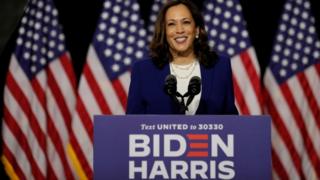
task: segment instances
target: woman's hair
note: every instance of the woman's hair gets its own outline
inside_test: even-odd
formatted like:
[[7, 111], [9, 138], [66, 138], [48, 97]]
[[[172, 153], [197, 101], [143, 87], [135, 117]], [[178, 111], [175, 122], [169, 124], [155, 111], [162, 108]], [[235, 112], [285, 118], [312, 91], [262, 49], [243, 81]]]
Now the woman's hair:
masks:
[[169, 45], [166, 39], [166, 28], [165, 17], [167, 10], [171, 7], [181, 4], [185, 5], [191, 13], [192, 16], [195, 22], [195, 26], [199, 28], [199, 37], [194, 40], [194, 52], [200, 63], [206, 67], [211, 67], [215, 62], [218, 58], [218, 56], [215, 52], [211, 50], [208, 44], [208, 38], [206, 30], [205, 32], [205, 27], [204, 20], [201, 13], [195, 5], [191, 1], [187, 0], [174, 0], [176, 1], [171, 1], [165, 5], [161, 10], [157, 18], [155, 25], [155, 29], [152, 40], [150, 46], [150, 55], [154, 63], [158, 68], [162, 68], [166, 63], [171, 62], [173, 58], [169, 50]]

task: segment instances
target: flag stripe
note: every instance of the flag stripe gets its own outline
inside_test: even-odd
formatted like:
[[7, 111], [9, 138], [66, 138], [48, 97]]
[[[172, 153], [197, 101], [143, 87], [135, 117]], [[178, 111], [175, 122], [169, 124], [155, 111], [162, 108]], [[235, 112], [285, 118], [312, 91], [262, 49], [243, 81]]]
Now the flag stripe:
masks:
[[82, 126], [86, 128], [83, 128], [86, 130], [88, 138], [90, 139], [91, 144], [93, 144], [93, 124], [91, 120], [91, 118], [87, 112], [81, 99], [80, 97], [78, 100], [77, 108], [77, 112], [79, 115], [80, 119], [82, 123]]
[[[68, 90], [71, 90], [75, 95], [76, 93], [76, 78], [74, 73], [73, 68], [69, 54], [67, 52], [65, 53], [64, 53], [59, 57], [60, 61], [58, 62], [62, 64], [63, 72], [67, 74], [66, 78], [68, 78], [68, 84], [70, 84], [72, 88]], [[70, 105], [70, 107], [74, 107], [74, 105]], [[73, 110], [73, 109], [74, 108], [70, 109]]]
[[75, 137], [73, 133], [72, 134], [71, 132], [70, 141], [72, 145], [73, 149], [77, 155], [77, 158], [80, 163], [81, 163], [82, 169], [83, 169], [85, 173], [89, 180], [91, 176], [92, 178], [93, 176], [93, 172], [91, 167], [89, 163], [91, 163], [86, 160], [86, 157], [81, 149], [81, 148]]
[[21, 147], [26, 154], [26, 156], [32, 168], [31, 169], [33, 175], [39, 179], [45, 179], [44, 177], [45, 175], [41, 171], [37, 163], [32, 154], [32, 151], [30, 147], [27, 139], [23, 132], [21, 130], [15, 119], [13, 119], [13, 118], [8, 110], [5, 105], [4, 110], [4, 120], [7, 125], [7, 126], [12, 132], [16, 132], [12, 135], [16, 136], [14, 137], [19, 140], [19, 143]]
[[[314, 94], [315, 101], [316, 101], [318, 109], [320, 109], [320, 96], [317, 94], [319, 94], [320, 84], [320, 62], [313, 67], [310, 68], [305, 72], [306, 78], [308, 82], [311, 86], [312, 93]], [[316, 118], [316, 119], [320, 119], [320, 118]], [[316, 73], [319, 72], [319, 74]]]
[[[104, 90], [100, 93], [102, 93], [105, 100], [112, 114], [124, 114], [124, 110], [119, 98], [118, 99], [117, 93], [113, 87], [112, 82], [114, 80], [109, 79], [108, 75], [103, 68], [103, 66], [99, 60], [96, 53], [95, 49], [91, 46], [90, 45], [88, 64], [91, 70], [95, 71], [91, 71], [96, 81], [103, 82], [98, 84], [101, 90]], [[93, 111], [88, 111], [91, 112]]]
[[[9, 113], [10, 111], [10, 115], [13, 116], [10, 120], [15, 120], [20, 119], [19, 124], [23, 134], [28, 135], [28, 142], [32, 148], [33, 149], [32, 153], [34, 153], [34, 157], [38, 158], [36, 162], [38, 163], [40, 168], [42, 168], [42, 171], [45, 172], [44, 167], [45, 169], [46, 158], [44, 154], [45, 153], [40, 146], [39, 142], [37, 140], [36, 136], [33, 132], [30, 126], [32, 126], [28, 120], [28, 119], [24, 113], [20, 113], [18, 112], [23, 112], [15, 99], [12, 94], [6, 86], [5, 89], [6, 95], [4, 100], [5, 104], [5, 109], [6, 107]], [[5, 129], [6, 125], [3, 129], [3, 133], [13, 133], [11, 134], [15, 133], [7, 129]], [[9, 147], [12, 142], [12, 140], [11, 139], [6, 142], [6, 140], [4, 137], [4, 143], [5, 141]], [[16, 146], [13, 146], [14, 152], [18, 149], [17, 144], [13, 144]], [[15, 154], [17, 158], [19, 158], [16, 153]], [[24, 163], [26, 163], [29, 162], [25, 160]], [[26, 165], [24, 164], [24, 165], [20, 167], [25, 167]], [[4, 120], [6, 117], [4, 113], [4, 115]], [[19, 142], [18, 140], [17, 138], [17, 142]]]
[[129, 86], [131, 78], [131, 72], [129, 71], [127, 72], [126, 72], [120, 76], [119, 77], [121, 84], [122, 85], [126, 95], [129, 93]]
[[237, 107], [239, 111], [239, 113], [243, 115], [247, 115], [250, 114], [249, 110], [245, 102], [245, 100], [243, 94], [242, 94], [239, 86], [238, 83], [237, 78], [236, 80], [235, 75], [233, 75], [233, 85], [235, 93], [237, 105], [238, 105]]
[[249, 53], [250, 49], [239, 54], [243, 62], [243, 64], [246, 69], [245, 73], [246, 72], [247, 73], [256, 97], [258, 101], [260, 109], [261, 109], [263, 102], [260, 89], [260, 76], [257, 71], [259, 68], [255, 67], [254, 62], [251, 56], [252, 52], [250, 55]]
[[36, 137], [39, 143], [40, 147], [44, 150], [46, 149], [45, 140], [46, 142], [44, 134], [39, 125], [37, 119], [36, 119], [34, 114], [30, 108], [31, 106], [29, 102], [24, 94], [14, 79], [10, 71], [9, 71], [7, 75], [7, 85], [10, 90], [10, 91], [14, 92], [13, 95], [22, 108], [21, 109], [26, 115], [27, 113], [29, 118], [31, 126], [30, 126], [35, 134]]
[[80, 86], [81, 90], [79, 90], [78, 100], [79, 99], [81, 99], [82, 102], [86, 102], [84, 103], [86, 104], [82, 103], [83, 107], [86, 111], [88, 114], [88, 124], [91, 123], [91, 124], [93, 123], [91, 118], [96, 114], [102, 114], [102, 113], [97, 102], [96, 103], [95, 98], [92, 91], [90, 89], [86, 76], [83, 76], [83, 80], [81, 81]]
[[[59, 106], [58, 108], [62, 109], [66, 108], [64, 111], [67, 116], [65, 116], [65, 120], [67, 123], [66, 125], [70, 126], [71, 120], [71, 116], [75, 109], [75, 98], [68, 99], [71, 93], [75, 95], [76, 94], [75, 87], [75, 76], [66, 71], [73, 71], [71, 70], [73, 69], [69, 70], [68, 69], [72, 68], [70, 60], [66, 58], [61, 58], [59, 59], [61, 60], [52, 62], [49, 66], [50, 74], [49, 73], [48, 80], [51, 76], [55, 81], [55, 86], [61, 95], [58, 96], [62, 98], [57, 99], [60, 101], [60, 99], [64, 105], [65, 103], [65, 106], [61, 107]], [[69, 80], [61, 81], [61, 78], [64, 78]], [[50, 85], [50, 81], [49, 79], [48, 85]]]
[[[265, 94], [268, 100], [266, 103], [269, 109], [269, 111], [268, 111], [272, 117], [272, 118], [274, 125], [273, 127], [278, 131], [280, 136], [285, 144], [291, 156], [293, 162], [297, 171], [300, 176], [300, 177], [304, 177], [304, 175], [301, 168], [302, 167], [301, 163], [301, 159], [293, 144], [293, 141], [285, 126], [282, 121], [280, 115], [279, 115], [271, 97], [268, 92], [265, 92]], [[278, 147], [274, 147], [275, 149]]]
[[[309, 136], [313, 138], [310, 138], [312, 143], [315, 145], [315, 150], [320, 156], [320, 148], [319, 145], [317, 149], [316, 146], [320, 141], [320, 133], [317, 122], [311, 111], [312, 107], [310, 107], [306, 100], [311, 96], [310, 94], [308, 98], [305, 93], [306, 92], [310, 91], [305, 87], [302, 86], [302, 82], [298, 80], [299, 78], [298, 79], [299, 73], [297, 76], [293, 78], [288, 81], [288, 85], [290, 89], [294, 89], [294, 91], [292, 91], [293, 98], [297, 105], [299, 112], [300, 110], [301, 115], [304, 119], [304, 123]], [[300, 102], [306, 102], [304, 103], [298, 103]]]
[[[314, 156], [316, 153], [314, 146], [307, 132], [305, 123], [304, 122], [301, 113], [298, 108], [297, 105], [297, 103], [295, 102], [291, 91], [286, 83], [283, 83], [280, 87], [281, 91], [282, 91], [285, 98], [288, 103], [293, 115], [294, 115], [294, 119], [298, 126], [301, 134], [304, 140], [303, 142], [305, 147], [306, 147], [307, 153], [312, 164], [313, 164], [313, 168], [317, 169], [319, 167], [319, 158]], [[320, 171], [317, 171], [317, 173], [320, 179]]]
[[118, 97], [121, 103], [123, 109], [126, 109], [127, 103], [127, 95], [122, 84], [119, 79], [116, 79], [112, 81], [112, 85], [115, 90], [116, 94], [117, 92], [117, 97]]
[[[310, 110], [311, 110], [314, 117], [314, 119], [319, 119], [320, 119], [320, 109], [317, 104], [315, 96], [312, 91], [311, 88], [310, 84], [309, 84], [307, 79], [304, 73], [300, 73], [297, 75], [297, 79], [298, 78], [303, 90], [302, 92], [304, 93], [305, 99], [307, 99], [307, 101], [309, 105]], [[320, 120], [319, 120], [315, 122], [319, 130], [320, 128]]]
[[[25, 174], [22, 170], [20, 166], [16, 160], [16, 158], [14, 154], [12, 154], [12, 153], [7, 146], [7, 143], [3, 143], [3, 150], [2, 148], [3, 154], [4, 156], [6, 156], [1, 158], [6, 158], [8, 160], [8, 164], [10, 161], [10, 165], [15, 168], [12, 169], [16, 175], [17, 175], [19, 179], [26, 179], [26, 178]], [[7, 168], [5, 162], [4, 164], [5, 168]], [[24, 166], [24, 169], [29, 169], [25, 167], [27, 166]], [[12, 178], [11, 176], [8, 178]], [[10, 173], [9, 175], [11, 175]]]
[[[257, 97], [255, 97], [255, 94], [253, 86], [251, 83], [250, 77], [246, 71], [247, 71], [247, 67], [245, 67], [243, 60], [242, 60], [240, 55], [237, 55], [232, 58], [231, 62], [232, 66], [232, 70], [234, 79], [236, 79], [239, 89], [240, 90], [235, 91], [235, 94], [236, 98], [240, 96], [239, 94], [244, 97], [245, 106], [244, 109], [248, 108], [248, 114], [261, 114], [261, 111]], [[240, 105], [240, 109], [242, 108]]]
[[86, 77], [88, 84], [89, 82], [89, 87], [93, 93], [92, 94], [94, 95], [95, 99], [99, 106], [98, 106], [103, 114], [111, 114], [111, 112], [107, 103], [104, 98], [102, 93], [88, 65], [87, 68], [85, 68], [83, 72], [85, 77]]
[[[52, 141], [56, 151], [59, 156], [59, 159], [62, 161], [59, 163], [61, 168], [61, 163], [63, 167], [62, 171], [58, 172], [55, 173], [57, 174], [61, 174], [59, 173], [63, 172], [65, 176], [58, 177], [60, 178], [64, 177], [67, 179], [73, 179], [73, 175], [71, 169], [71, 168], [68, 163], [67, 160], [64, 147], [64, 143], [63, 143], [55, 126], [51, 118], [49, 118], [47, 122], [48, 122], [48, 133]], [[53, 157], [56, 158], [58, 157]]]
[[[294, 162], [292, 161], [292, 157], [289, 151], [291, 150], [287, 148], [286, 144], [279, 134], [278, 129], [277, 130], [274, 126], [277, 124], [272, 123], [272, 132], [271, 136], [272, 140], [272, 148], [275, 154], [273, 154], [278, 156], [276, 158], [281, 161], [281, 165], [280, 163], [279, 167], [285, 169], [286, 172], [289, 177], [289, 179], [295, 179], [300, 176], [298, 175], [298, 171], [295, 171], [296, 168]], [[272, 167], [275, 168], [275, 167], [276, 166]]]
[[[65, 127], [68, 128], [69, 131], [71, 127], [71, 112], [70, 112], [65, 98], [60, 89], [61, 84], [59, 85], [57, 80], [54, 76], [53, 72], [50, 68], [47, 70], [48, 80], [48, 88], [49, 86], [51, 93], [52, 91], [53, 98], [57, 104], [54, 106], [53, 107], [57, 108], [63, 117], [63, 119], [61, 123], [61, 127]], [[54, 68], [53, 66], [52, 68]]]
[[[57, 177], [64, 177], [64, 173], [62, 164], [60, 160], [61, 159], [56, 157], [58, 156], [57, 152], [55, 152], [55, 148], [53, 147], [51, 139], [50, 141], [48, 136], [47, 147], [47, 151], [46, 151], [48, 158], [48, 162], [50, 162], [48, 165], [47, 173], [46, 175], [46, 179], [60, 179]], [[48, 134], [49, 136], [49, 131]]]
[[272, 150], [272, 163], [274, 168], [276, 172], [281, 178], [283, 180], [289, 180], [289, 178], [285, 170], [283, 165], [279, 159], [279, 158], [276, 152], [275, 151], [273, 147]]

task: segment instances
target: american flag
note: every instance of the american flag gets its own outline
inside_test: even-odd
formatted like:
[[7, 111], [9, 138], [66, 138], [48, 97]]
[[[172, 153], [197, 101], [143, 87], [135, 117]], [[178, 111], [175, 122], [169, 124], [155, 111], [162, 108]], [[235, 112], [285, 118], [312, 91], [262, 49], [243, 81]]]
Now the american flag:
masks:
[[231, 62], [233, 74], [233, 80], [236, 104], [238, 111], [242, 114], [258, 115], [262, 113], [262, 107], [263, 101], [261, 92], [260, 77], [260, 69], [254, 49], [250, 42], [248, 31], [246, 29], [245, 22], [242, 13], [242, 8], [238, 0], [206, 0], [204, 3], [204, 17], [209, 38], [209, 45], [220, 54], [224, 55], [231, 58]]
[[103, 8], [87, 57], [87, 61], [83, 70], [78, 91], [78, 95], [76, 108], [76, 112], [73, 117], [71, 144], [68, 149], [77, 168], [76, 170], [81, 178], [90, 179], [93, 177], [93, 116], [100, 114], [125, 114], [127, 97], [130, 80], [130, 67], [135, 61], [143, 59], [147, 56], [147, 33], [143, 26], [144, 24], [139, 13], [139, 4], [134, 0], [128, 0], [124, 1], [118, 0], [105, 0]]
[[31, 0], [28, 4], [23, 16], [19, 30], [19, 34], [16, 41], [16, 46], [11, 58], [4, 91], [4, 114], [2, 126], [3, 153], [2, 160], [10, 178], [29, 179], [75, 179], [71, 166], [71, 162], [68, 159], [65, 149], [69, 141], [69, 133], [71, 129], [71, 116], [75, 107], [75, 78], [70, 58], [64, 43], [65, 38], [58, 20], [58, 13], [52, 1], [50, 0]]
[[271, 59], [264, 78], [264, 82], [266, 98], [266, 108], [272, 117], [272, 149], [273, 175], [274, 179], [320, 179], [320, 78], [320, 42], [316, 34], [316, 30], [314, 25], [315, 20], [311, 13], [310, 2], [307, 0], [287, 0], [284, 6], [283, 12], [274, 44]]
[[155, 26], [154, 26], [157, 19], [157, 17], [162, 7], [165, 3], [169, 2], [169, 0], [154, 0], [153, 4], [152, 5], [150, 14], [149, 18], [148, 31], [147, 29], [148, 37], [148, 42], [151, 42], [152, 38], [155, 28]]

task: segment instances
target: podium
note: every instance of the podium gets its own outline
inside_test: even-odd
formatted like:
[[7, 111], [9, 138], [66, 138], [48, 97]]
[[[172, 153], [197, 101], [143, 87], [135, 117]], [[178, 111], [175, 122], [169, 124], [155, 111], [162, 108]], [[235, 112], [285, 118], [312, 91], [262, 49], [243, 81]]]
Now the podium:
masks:
[[271, 179], [271, 141], [270, 136], [271, 130], [270, 126], [271, 120], [269, 116], [240, 116], [226, 115], [222, 116], [206, 115], [191, 116], [179, 115], [129, 115], [125, 116], [94, 116], [94, 179], [208, 179], [252, 179], [267, 180]]

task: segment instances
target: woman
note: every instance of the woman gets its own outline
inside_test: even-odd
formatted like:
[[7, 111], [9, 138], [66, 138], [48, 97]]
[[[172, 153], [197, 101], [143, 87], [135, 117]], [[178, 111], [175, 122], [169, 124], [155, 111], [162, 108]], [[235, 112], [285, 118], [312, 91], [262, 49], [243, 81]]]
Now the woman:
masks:
[[[194, 114], [238, 114], [237, 110], [234, 104], [234, 99], [230, 61], [228, 58], [220, 57], [214, 52], [210, 50], [204, 25], [204, 21], [201, 13], [194, 4], [186, 0], [179, 0], [170, 2], [163, 7], [158, 16], [155, 26], [155, 32], [150, 46], [151, 54], [151, 59], [138, 62], [133, 66], [129, 91], [127, 110], [127, 114], [179, 114], [181, 109], [181, 102], [186, 102], [188, 97], [183, 98], [171, 97], [165, 92], [164, 87], [166, 77], [170, 74], [176, 76], [177, 85], [176, 90], [182, 95], [188, 92], [188, 88], [189, 82], [192, 77], [197, 76], [201, 78], [201, 89], [199, 94], [195, 95], [189, 106], [182, 113], [193, 115]], [[180, 103], [176, 103], [173, 99], [177, 99]]]

